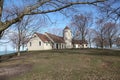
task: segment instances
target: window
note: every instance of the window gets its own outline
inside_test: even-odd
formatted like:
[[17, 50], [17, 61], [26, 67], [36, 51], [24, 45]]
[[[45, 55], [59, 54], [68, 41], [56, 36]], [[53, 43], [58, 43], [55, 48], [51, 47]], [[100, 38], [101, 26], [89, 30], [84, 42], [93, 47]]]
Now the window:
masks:
[[63, 44], [61, 44], [62, 46], [62, 50], [64, 46], [63, 45]]
[[39, 41], [39, 46], [41, 46], [41, 41]]
[[30, 46], [32, 46], [32, 43], [30, 41]]

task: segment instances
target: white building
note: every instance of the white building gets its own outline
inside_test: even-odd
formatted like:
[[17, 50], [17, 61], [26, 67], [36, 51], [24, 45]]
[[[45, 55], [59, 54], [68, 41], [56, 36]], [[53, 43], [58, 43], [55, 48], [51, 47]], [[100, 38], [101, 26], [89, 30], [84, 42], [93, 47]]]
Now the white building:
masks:
[[66, 26], [63, 31], [63, 37], [48, 33], [43, 34], [39, 33], [34, 33], [30, 40], [28, 41], [27, 45], [28, 51], [37, 50], [45, 50], [58, 49], [73, 48], [87, 48], [88, 44], [87, 41], [77, 40], [72, 39], [72, 33], [69, 27]]

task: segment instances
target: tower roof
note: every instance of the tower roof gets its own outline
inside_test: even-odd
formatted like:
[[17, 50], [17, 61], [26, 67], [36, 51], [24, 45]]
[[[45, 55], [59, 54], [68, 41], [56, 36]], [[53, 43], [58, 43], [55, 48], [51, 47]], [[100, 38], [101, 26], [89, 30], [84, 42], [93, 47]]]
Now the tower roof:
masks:
[[67, 25], [64, 29], [70, 29]]

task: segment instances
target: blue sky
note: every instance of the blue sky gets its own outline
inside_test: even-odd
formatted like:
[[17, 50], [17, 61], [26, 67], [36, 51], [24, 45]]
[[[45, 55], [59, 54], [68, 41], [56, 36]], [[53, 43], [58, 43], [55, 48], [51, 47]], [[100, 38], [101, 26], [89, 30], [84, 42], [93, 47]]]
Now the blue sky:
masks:
[[[92, 6], [84, 5], [79, 5], [81, 6], [76, 6], [78, 7], [75, 6], [77, 10], [79, 11], [77, 12], [73, 12], [75, 13], [71, 15], [69, 16], [65, 16], [62, 14], [58, 12], [49, 13], [47, 14], [52, 22], [54, 22], [54, 24], [48, 24], [47, 27], [44, 27], [39, 30], [39, 32], [43, 33], [46, 32], [51, 32], [48, 30], [52, 30], [52, 27], [54, 29], [55, 28], [59, 28], [63, 29], [65, 26], [69, 26], [71, 21], [71, 16], [73, 16], [75, 14], [78, 14], [86, 12], [92, 12], [95, 17], [98, 15], [98, 11], [96, 11], [96, 8]], [[11, 43], [7, 43], [7, 44], [0, 45], [0, 51], [4, 51], [7, 47], [7, 50], [11, 50], [9, 51], [14, 50], [12, 46], [11, 47]], [[19, 1], [15, 0], [16, 2], [14, 3], [19, 4]], [[3, 41], [7, 41], [7, 39], [3, 39]], [[7, 4], [10, 4], [10, 2], [7, 2]], [[69, 12], [68, 13], [69, 15]]]

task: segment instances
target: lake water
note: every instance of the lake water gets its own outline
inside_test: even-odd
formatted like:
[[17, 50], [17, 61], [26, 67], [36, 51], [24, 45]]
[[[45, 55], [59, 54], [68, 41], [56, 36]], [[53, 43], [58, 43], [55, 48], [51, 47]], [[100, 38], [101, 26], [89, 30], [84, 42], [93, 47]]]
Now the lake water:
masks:
[[16, 52], [14, 51], [0, 51], [0, 55], [10, 54]]

